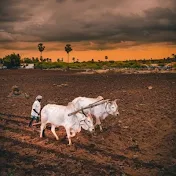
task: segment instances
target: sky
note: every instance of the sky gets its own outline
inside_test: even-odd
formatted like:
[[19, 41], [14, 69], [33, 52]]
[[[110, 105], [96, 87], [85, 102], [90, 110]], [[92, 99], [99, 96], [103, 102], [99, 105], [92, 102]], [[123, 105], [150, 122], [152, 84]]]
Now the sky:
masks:
[[45, 47], [43, 54], [43, 58], [52, 58], [52, 60], [56, 60], [58, 58], [64, 58], [64, 61], [67, 61], [67, 54], [64, 49], [66, 44], [71, 44], [73, 50], [70, 54], [70, 61], [74, 57], [80, 61], [95, 60], [105, 60], [105, 55], [110, 60], [144, 59], [157, 59], [171, 56], [173, 53], [176, 54], [176, 0], [24, 0], [0, 0], [0, 57], [13, 53], [19, 53], [22, 58], [27, 57], [40, 57], [40, 53], [38, 50], [38, 43], [42, 43]]

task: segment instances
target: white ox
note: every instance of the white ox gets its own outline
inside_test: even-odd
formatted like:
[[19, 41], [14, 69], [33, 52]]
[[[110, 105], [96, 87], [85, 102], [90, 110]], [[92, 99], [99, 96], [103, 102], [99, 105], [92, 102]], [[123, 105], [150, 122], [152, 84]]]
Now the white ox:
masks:
[[41, 112], [41, 127], [40, 136], [42, 139], [44, 132], [45, 127], [46, 129], [46, 124], [49, 123], [51, 124], [51, 130], [57, 140], [59, 139], [55, 131], [55, 128], [61, 126], [62, 126], [65, 128], [69, 142], [69, 146], [70, 145], [72, 144], [71, 139], [72, 136], [73, 138], [76, 134], [77, 133], [81, 131], [81, 127], [86, 130], [92, 131], [94, 130], [93, 119], [90, 115], [85, 116], [84, 114], [80, 113], [76, 113], [75, 115], [69, 116], [67, 115], [70, 113], [74, 111], [75, 111], [75, 107], [73, 103], [70, 103], [66, 106], [59, 105], [53, 104], [49, 104], [43, 107], [42, 111]]
[[[118, 100], [116, 99], [113, 101], [107, 101], [97, 106], [95, 106], [91, 108], [83, 110], [83, 112], [88, 113], [94, 116], [96, 119], [95, 128], [98, 124], [101, 132], [102, 130], [101, 121], [99, 120], [104, 120], [108, 115], [112, 115], [115, 116], [119, 115], [118, 106], [116, 102]], [[90, 105], [90, 104], [94, 103], [103, 99], [103, 97], [102, 96], [98, 96], [97, 98], [78, 97], [76, 98], [72, 101], [75, 105], [77, 109], [80, 109]]]

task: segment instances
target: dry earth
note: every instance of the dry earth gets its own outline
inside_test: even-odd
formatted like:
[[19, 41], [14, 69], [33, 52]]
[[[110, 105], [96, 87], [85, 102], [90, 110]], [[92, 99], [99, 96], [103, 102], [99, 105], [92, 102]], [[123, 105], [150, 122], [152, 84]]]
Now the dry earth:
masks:
[[[77, 74], [73, 72], [34, 70], [0, 70], [0, 171], [0, 175], [4, 176], [8, 175], [21, 176], [35, 175], [39, 176], [46, 175], [76, 176], [80, 175], [85, 176], [105, 175], [110, 176], [169, 176], [176, 175], [176, 74], [172, 73], [162, 74], [122, 74], [118, 73], [94, 74]], [[42, 106], [48, 103], [54, 103], [66, 105], [70, 101], [79, 96], [96, 97], [100, 95], [105, 98], [116, 99], [120, 99], [119, 104], [119, 108], [120, 116], [116, 118], [112, 116], [107, 117], [103, 122], [104, 131], [100, 132], [97, 128], [95, 136], [89, 133], [83, 130], [72, 140], [73, 146], [67, 146], [67, 140], [65, 137], [65, 130], [61, 127], [56, 130], [61, 140], [56, 141], [49, 129], [46, 132], [46, 137], [42, 139], [39, 138], [39, 128], [29, 128], [30, 113], [32, 104], [35, 98], [40, 93], [43, 97]], [[12, 86], [18, 85], [22, 92], [28, 94], [28, 98], [21, 96], [16, 96], [8, 97]]]

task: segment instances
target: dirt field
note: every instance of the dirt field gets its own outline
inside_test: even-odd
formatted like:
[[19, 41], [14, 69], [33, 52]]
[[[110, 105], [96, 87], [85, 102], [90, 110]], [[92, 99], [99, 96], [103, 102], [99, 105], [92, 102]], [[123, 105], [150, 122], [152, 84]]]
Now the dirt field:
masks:
[[[0, 70], [0, 171], [0, 175], [3, 176], [9, 175], [14, 176], [31, 176], [33, 175], [42, 176], [46, 175], [51, 176], [76, 176], [80, 175], [85, 176], [158, 176], [169, 176], [176, 175], [176, 74], [113, 74], [89, 74], [89, 75], [57, 71], [31, 70]], [[108, 116], [102, 123], [104, 131], [100, 132], [97, 128], [95, 136], [83, 130], [72, 139], [73, 145], [67, 146], [68, 141], [65, 137], [65, 130], [61, 127], [56, 131], [61, 140], [56, 141], [48, 126], [46, 133], [46, 137], [42, 139], [39, 138], [39, 128], [29, 128], [30, 113], [32, 104], [35, 98], [39, 93], [43, 96], [42, 106], [48, 103], [54, 103], [66, 105], [70, 101], [79, 96], [96, 97], [100, 95], [105, 98], [116, 99], [120, 99], [119, 104], [120, 117]], [[8, 97], [13, 85], [19, 86], [22, 92], [29, 94], [29, 99], [21, 96]], [[152, 89], [147, 88], [152, 85]]]

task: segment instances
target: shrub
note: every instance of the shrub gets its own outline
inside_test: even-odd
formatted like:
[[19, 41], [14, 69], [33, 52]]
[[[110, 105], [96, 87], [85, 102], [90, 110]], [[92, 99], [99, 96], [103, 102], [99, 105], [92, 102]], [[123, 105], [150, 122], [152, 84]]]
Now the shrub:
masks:
[[21, 59], [19, 54], [17, 54], [13, 53], [13, 54], [5, 56], [3, 59], [3, 65], [6, 66], [8, 67], [6, 68], [15, 68], [20, 66]]

